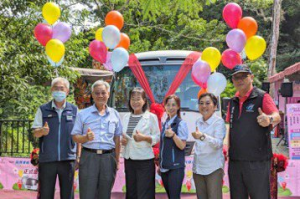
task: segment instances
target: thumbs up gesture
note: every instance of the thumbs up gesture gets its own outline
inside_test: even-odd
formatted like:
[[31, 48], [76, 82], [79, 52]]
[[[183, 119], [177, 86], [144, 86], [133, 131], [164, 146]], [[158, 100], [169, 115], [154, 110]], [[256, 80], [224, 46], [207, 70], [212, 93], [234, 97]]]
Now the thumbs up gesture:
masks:
[[170, 125], [165, 131], [165, 137], [167, 137], [172, 138], [175, 134], [175, 133], [172, 129]]
[[121, 144], [124, 146], [126, 146], [128, 142], [127, 138], [128, 139], [126, 136], [127, 135], [123, 133], [121, 141]]
[[199, 131], [197, 125], [196, 127], [196, 131], [194, 132], [192, 132], [192, 136], [196, 139], [200, 139], [200, 138], [202, 135], [203, 134]]
[[133, 137], [136, 142], [146, 141], [145, 140], [145, 136], [143, 134], [136, 130], [135, 136], [134, 134]]
[[43, 125], [42, 130], [43, 136], [47, 136], [49, 134], [49, 130], [50, 130], [47, 122], [45, 122], [44, 127]]
[[95, 136], [94, 132], [90, 130], [92, 129], [90, 128], [88, 128], [86, 136], [88, 141], [90, 141], [94, 140]]
[[270, 124], [270, 118], [260, 109], [262, 108], [258, 108], [259, 116], [257, 118], [257, 122], [258, 122], [260, 126], [265, 127], [269, 126]]

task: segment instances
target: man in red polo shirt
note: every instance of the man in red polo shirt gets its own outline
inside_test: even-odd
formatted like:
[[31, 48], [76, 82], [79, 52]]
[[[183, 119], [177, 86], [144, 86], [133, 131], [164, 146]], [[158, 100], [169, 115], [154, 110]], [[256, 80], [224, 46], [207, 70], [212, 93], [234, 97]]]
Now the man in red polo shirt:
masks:
[[230, 124], [229, 135], [229, 168], [228, 170], [231, 194], [231, 199], [248, 199], [250, 195], [250, 199], [266, 199], [270, 198], [270, 185], [269, 180], [271, 159], [272, 155], [272, 147], [270, 135], [271, 126], [272, 127], [281, 121], [277, 108], [269, 94], [253, 86], [253, 80], [254, 76], [249, 68], [245, 65], [238, 65], [233, 69], [232, 80], [237, 92], [230, 102], [228, 108], [226, 120]]

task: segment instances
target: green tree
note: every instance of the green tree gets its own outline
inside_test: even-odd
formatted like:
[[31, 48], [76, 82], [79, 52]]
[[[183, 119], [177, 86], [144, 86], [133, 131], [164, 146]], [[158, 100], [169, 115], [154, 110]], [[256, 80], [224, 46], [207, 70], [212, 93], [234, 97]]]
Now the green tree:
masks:
[[[45, 53], [44, 47], [37, 42], [33, 34], [34, 27], [40, 22], [42, 22], [41, 7], [46, 2], [34, 1], [4, 1], [0, 5], [2, 13], [0, 17], [0, 27], [2, 31], [0, 33], [0, 68], [1, 76], [0, 83], [1, 87], [0, 92], [0, 118], [5, 118], [32, 119], [33, 116], [38, 106], [50, 99], [50, 94], [48, 85], [52, 78], [55, 77], [55, 69], [48, 64]], [[79, 34], [66, 43], [66, 58], [62, 67], [58, 68], [59, 75], [66, 77], [73, 83], [78, 75], [66, 66], [80, 67], [87, 59], [88, 53], [84, 46], [87, 46], [88, 41], [83, 38], [83, 34]]]
[[278, 72], [283, 70], [288, 67], [300, 61], [300, 20], [299, 22], [300, 14], [299, 10], [300, 8], [300, 1], [288, 0], [284, 0], [282, 3], [282, 12], [283, 10], [282, 22], [280, 26], [280, 32], [278, 49], [277, 56], [276, 67]]

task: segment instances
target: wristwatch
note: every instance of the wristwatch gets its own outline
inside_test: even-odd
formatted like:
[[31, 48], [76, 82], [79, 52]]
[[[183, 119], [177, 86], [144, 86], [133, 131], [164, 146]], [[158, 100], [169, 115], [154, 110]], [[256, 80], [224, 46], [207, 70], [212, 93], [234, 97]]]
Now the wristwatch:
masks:
[[273, 123], [273, 117], [271, 116], [269, 116], [270, 125], [274, 124]]
[[206, 138], [205, 134], [202, 134], [199, 139], [202, 141], [204, 141], [205, 137]]

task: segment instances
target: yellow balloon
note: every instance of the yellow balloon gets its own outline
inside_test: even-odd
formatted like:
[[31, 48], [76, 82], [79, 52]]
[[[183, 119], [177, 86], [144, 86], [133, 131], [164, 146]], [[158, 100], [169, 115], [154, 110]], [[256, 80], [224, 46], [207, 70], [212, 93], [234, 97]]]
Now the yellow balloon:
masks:
[[245, 47], [245, 52], [249, 60], [254, 60], [260, 57], [265, 52], [266, 48], [266, 42], [263, 37], [257, 36], [251, 36], [247, 41]]
[[103, 41], [102, 36], [102, 32], [104, 28], [100, 28], [96, 31], [95, 36], [96, 40], [101, 41]]
[[215, 71], [219, 64], [220, 64], [221, 58], [221, 54], [219, 50], [217, 48], [213, 47], [209, 47], [207, 48], [202, 52], [201, 59], [202, 60], [206, 61], [210, 66], [211, 70], [211, 71]]
[[61, 13], [59, 6], [55, 3], [51, 2], [49, 2], [45, 4], [42, 9], [42, 14], [45, 20], [51, 25], [55, 23], [58, 19], [60, 17]]
[[46, 45], [46, 53], [50, 58], [53, 62], [59, 62], [64, 55], [65, 53], [65, 47], [63, 43], [60, 40], [56, 39], [51, 39]]

